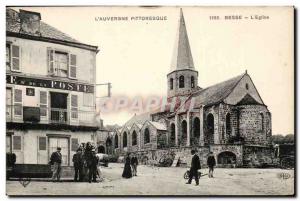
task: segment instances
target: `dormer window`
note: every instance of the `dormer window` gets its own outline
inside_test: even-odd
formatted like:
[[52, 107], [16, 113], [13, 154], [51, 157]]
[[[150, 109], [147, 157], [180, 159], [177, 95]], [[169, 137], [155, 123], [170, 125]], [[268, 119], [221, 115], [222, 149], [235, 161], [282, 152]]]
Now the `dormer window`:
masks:
[[179, 88], [184, 88], [184, 76], [180, 76], [179, 79]]

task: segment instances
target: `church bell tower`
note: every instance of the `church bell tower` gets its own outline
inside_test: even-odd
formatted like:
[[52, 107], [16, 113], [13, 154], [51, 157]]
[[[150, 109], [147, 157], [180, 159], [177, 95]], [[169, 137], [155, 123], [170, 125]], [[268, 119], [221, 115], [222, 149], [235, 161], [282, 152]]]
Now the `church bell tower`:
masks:
[[181, 8], [180, 11], [179, 27], [177, 33], [172, 61], [171, 66], [171, 71], [167, 74], [168, 84], [168, 98], [179, 96], [186, 96], [198, 90], [198, 72], [195, 70], [192, 56], [189, 42], [184, 18], [183, 13]]

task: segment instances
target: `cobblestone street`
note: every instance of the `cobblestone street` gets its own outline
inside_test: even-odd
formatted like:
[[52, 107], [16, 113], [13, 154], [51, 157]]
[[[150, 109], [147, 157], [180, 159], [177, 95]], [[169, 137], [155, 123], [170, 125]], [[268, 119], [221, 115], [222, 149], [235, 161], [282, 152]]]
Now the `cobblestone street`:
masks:
[[[125, 195], [213, 195], [290, 195], [294, 193], [294, 170], [269, 169], [215, 169], [215, 178], [208, 178], [208, 176], [201, 177], [199, 186], [195, 186], [194, 180], [191, 185], [187, 185], [183, 177], [186, 168], [163, 168], [143, 166], [138, 166], [138, 176], [130, 179], [124, 179], [121, 177], [123, 164], [109, 164], [109, 167], [102, 169], [105, 178], [103, 182], [95, 183], [82, 183], [66, 182], [56, 183], [41, 181], [31, 181], [28, 186], [24, 187], [17, 181], [7, 181], [7, 194], [10, 195]], [[202, 173], [206, 174], [209, 171], [206, 169], [202, 169]], [[282, 173], [288, 173], [286, 177], [284, 178], [281, 177]]]

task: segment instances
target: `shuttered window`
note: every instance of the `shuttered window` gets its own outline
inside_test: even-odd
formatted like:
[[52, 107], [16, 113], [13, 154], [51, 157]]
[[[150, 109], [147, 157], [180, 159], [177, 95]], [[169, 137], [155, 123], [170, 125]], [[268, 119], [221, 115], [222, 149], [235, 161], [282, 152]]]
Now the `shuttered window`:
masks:
[[46, 137], [38, 137], [39, 145], [39, 150], [46, 150]]
[[69, 72], [69, 76], [70, 78], [74, 78], [74, 80], [77, 76], [76, 77], [77, 73], [77, 59], [76, 55], [72, 54], [70, 54], [70, 58], [69, 61], [70, 59]]
[[84, 93], [83, 96], [83, 104], [84, 106], [88, 106], [90, 107], [94, 106], [94, 97], [92, 93]]
[[72, 79], [76, 79], [77, 77], [77, 56], [73, 54], [71, 54], [67, 53], [69, 52], [53, 50], [55, 49], [49, 47], [47, 50], [48, 73], [51, 75], [63, 77], [68, 77]]
[[79, 147], [78, 139], [76, 138], [72, 138], [71, 141], [71, 151], [77, 151], [78, 147]]
[[8, 44], [6, 46], [6, 70], [11, 70], [11, 46], [12, 45]]
[[14, 115], [22, 115], [22, 90], [18, 89], [15, 89], [14, 92]]
[[13, 136], [13, 150], [21, 150], [22, 149], [21, 142], [21, 136]]
[[20, 53], [21, 55], [20, 47], [15, 45], [10, 46], [12, 47], [12, 61], [11, 70], [14, 71], [20, 71]]
[[45, 116], [43, 117], [47, 116], [47, 101], [48, 103], [47, 98], [47, 92], [45, 91], [40, 91], [40, 116]]
[[52, 75], [54, 74], [54, 50], [50, 48], [47, 49], [48, 66], [48, 73]]
[[71, 118], [76, 119], [78, 118], [78, 96], [76, 95], [71, 95]]

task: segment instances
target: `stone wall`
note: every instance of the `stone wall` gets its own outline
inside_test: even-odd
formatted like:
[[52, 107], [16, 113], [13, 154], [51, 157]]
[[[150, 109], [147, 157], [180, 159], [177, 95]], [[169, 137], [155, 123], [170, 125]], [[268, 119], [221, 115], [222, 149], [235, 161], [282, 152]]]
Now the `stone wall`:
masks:
[[[198, 72], [193, 70], [179, 70], [171, 73], [167, 75], [168, 79], [168, 97], [181, 96], [190, 94], [195, 91], [197, 90], [198, 84]], [[184, 88], [179, 88], [179, 78], [180, 76], [184, 76]], [[195, 77], [194, 78], [194, 88], [191, 88], [191, 76]], [[173, 90], [170, 89], [170, 79], [173, 78]]]
[[[219, 141], [219, 107], [218, 105], [214, 105], [212, 106], [206, 107], [204, 111], [203, 125], [204, 137], [204, 144], [208, 144], [209, 143], [209, 139], [212, 139], [213, 137], [213, 141], [216, 145], [217, 144], [221, 143]], [[207, 125], [208, 125], [208, 121], [207, 121], [209, 113], [210, 114], [212, 114], [214, 118], [214, 134], [212, 135], [209, 133]]]
[[[181, 166], [190, 166], [192, 157], [191, 150], [195, 148], [189, 147], [176, 147], [176, 148], [144, 150], [142, 150], [135, 152], [141, 164], [157, 164], [166, 156], [175, 156], [176, 155], [179, 159]], [[217, 163], [217, 167], [224, 167], [224, 164], [218, 164], [218, 154], [225, 152], [229, 152], [233, 153], [236, 157], [236, 161], [235, 162], [234, 167], [241, 167], [243, 164], [243, 145], [212, 145], [210, 146], [200, 146], [196, 148], [198, 155], [200, 159], [201, 167], [206, 169], [207, 165], [207, 157], [210, 151], [212, 151], [215, 157]]]
[[[266, 107], [267, 106], [259, 105], [242, 105], [244, 106], [239, 106], [239, 130], [240, 136], [244, 137], [246, 143], [251, 144], [258, 144], [265, 145], [270, 143], [271, 130], [271, 126], [270, 124], [271, 120], [270, 117], [269, 112]], [[267, 134], [268, 132], [268, 136], [267, 138]]]
[[269, 164], [273, 163], [274, 157], [274, 153], [272, 148], [267, 146], [244, 146], [243, 155], [244, 155], [243, 159], [243, 163], [245, 166], [252, 167], [259, 167], [264, 165], [265, 164]]
[[[148, 122], [146, 122], [141, 129], [141, 139], [140, 143], [141, 141], [141, 146], [140, 146], [142, 150], [145, 149], [156, 149], [157, 147], [157, 129], [152, 125]], [[149, 143], [145, 143], [145, 136], [144, 138], [145, 130], [148, 129], [149, 129], [150, 137], [150, 141]]]

